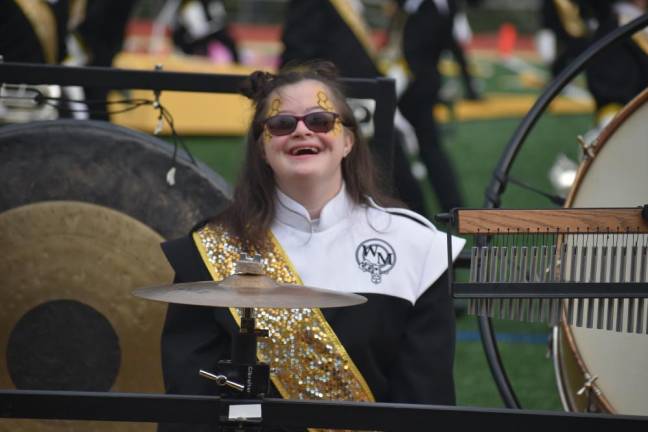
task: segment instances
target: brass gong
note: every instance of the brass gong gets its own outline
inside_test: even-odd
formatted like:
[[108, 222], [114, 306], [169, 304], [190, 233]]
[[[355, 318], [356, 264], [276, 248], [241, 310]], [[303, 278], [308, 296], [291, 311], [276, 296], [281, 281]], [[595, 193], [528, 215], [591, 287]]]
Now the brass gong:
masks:
[[[3, 388], [161, 393], [163, 389], [159, 347], [160, 336], [166, 307], [159, 303], [143, 301], [132, 296], [131, 291], [136, 287], [171, 283], [173, 274], [159, 247], [161, 241], [187, 234], [194, 224], [218, 211], [227, 201], [228, 187], [218, 175], [201, 163], [193, 164], [181, 150], [176, 160], [176, 185], [167, 184], [166, 175], [172, 163], [173, 147], [159, 139], [102, 122], [61, 120], [0, 127], [0, 233], [0, 362], [0, 384]], [[59, 421], [2, 419], [0, 431], [155, 431], [156, 424], [76, 421]]]
[[[3, 249], [0, 259], [4, 304], [0, 311], [0, 347], [3, 358], [7, 359], [0, 371], [0, 385], [4, 388], [39, 388], [132, 392], [162, 392], [159, 341], [165, 310], [164, 305], [132, 299], [130, 292], [133, 288], [155, 281], [162, 283], [171, 281], [174, 276], [159, 247], [162, 237], [140, 222], [120, 212], [93, 204], [71, 201], [50, 201], [22, 206], [0, 214], [0, 243]], [[101, 328], [102, 317], [113, 327], [117, 344], [101, 342], [106, 333]], [[91, 429], [111, 427], [109, 423], [98, 424]], [[90, 367], [103, 359], [102, 368]], [[25, 348], [16, 338], [28, 340]], [[96, 335], [87, 327], [98, 327]], [[106, 359], [111, 357], [113, 364], [106, 364]], [[56, 354], [63, 346], [65, 353]], [[18, 268], [29, 269], [23, 273]]]

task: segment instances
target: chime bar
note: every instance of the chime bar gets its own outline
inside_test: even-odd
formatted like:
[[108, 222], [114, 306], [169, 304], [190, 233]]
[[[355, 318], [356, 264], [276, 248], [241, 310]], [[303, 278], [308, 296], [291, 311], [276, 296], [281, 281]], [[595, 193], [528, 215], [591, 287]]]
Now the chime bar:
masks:
[[[648, 334], [648, 247], [648, 206], [633, 208], [561, 209], [547, 210], [507, 210], [497, 209], [475, 210], [456, 209], [452, 219], [458, 232], [463, 235], [474, 236], [476, 241], [470, 251], [470, 265], [467, 284], [450, 277], [450, 289], [454, 298], [468, 299], [468, 313], [496, 318], [548, 323], [556, 326], [561, 320], [573, 326], [643, 334]], [[447, 243], [451, 257], [451, 242]]]
[[454, 219], [458, 234], [500, 234], [526, 232], [565, 233], [588, 233], [592, 232], [601, 233], [611, 232], [638, 233], [648, 233], [648, 221], [645, 217], [646, 206], [634, 208], [605, 208], [587, 209], [583, 208], [569, 209], [528, 209], [524, 210], [512, 209], [459, 209], [455, 211]]
[[580, 298], [584, 299], [593, 298], [644, 298], [648, 296], [648, 288], [646, 283], [591, 283], [564, 282], [560, 283], [455, 283], [453, 293], [455, 298], [476, 299], [508, 298], [529, 299], [575, 299]]

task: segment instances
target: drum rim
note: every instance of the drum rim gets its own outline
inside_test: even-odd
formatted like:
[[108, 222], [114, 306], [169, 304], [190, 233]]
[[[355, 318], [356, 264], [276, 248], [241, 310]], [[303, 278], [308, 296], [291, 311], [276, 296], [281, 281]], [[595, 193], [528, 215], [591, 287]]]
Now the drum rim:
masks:
[[637, 96], [633, 99], [625, 106], [621, 110], [613, 119], [602, 131], [591, 147], [587, 147], [592, 151], [591, 155], [586, 155], [586, 159], [582, 162], [577, 171], [576, 177], [564, 204], [564, 208], [570, 208], [581, 185], [583, 179], [599, 152], [619, 128], [627, 119], [631, 115], [645, 103], [648, 102], [648, 86]]
[[551, 343], [553, 364], [555, 365], [554, 372], [559, 395], [562, 405], [565, 410], [574, 411], [574, 405], [566, 387], [563, 369], [560, 365], [560, 352], [559, 354], [561, 332], [559, 326], [553, 326], [552, 337]]
[[[621, 109], [621, 110], [607, 126], [603, 130], [590, 148], [593, 152], [579, 165], [573, 187], [571, 188], [564, 205], [565, 208], [570, 208], [575, 200], [578, 191], [589, 169], [599, 152], [627, 119], [636, 111], [646, 103], [648, 103], [648, 87]], [[566, 322], [563, 310], [563, 317], [559, 327], [560, 331], [556, 331], [554, 335], [554, 340], [558, 336], [564, 336], [574, 356], [576, 361], [584, 375], [591, 373], [585, 364], [582, 356], [576, 345], [575, 339], [570, 327]], [[555, 351], [553, 358], [554, 365], [557, 370], [556, 375], [559, 389], [566, 390], [563, 383], [563, 372], [559, 356], [557, 352], [558, 346], [556, 344]], [[619, 412], [612, 405], [602, 392], [595, 391], [593, 396], [602, 406], [607, 412], [614, 413]], [[561, 393], [561, 398], [566, 409], [573, 411], [575, 407], [570, 404], [570, 397], [564, 397]], [[595, 384], [594, 387], [598, 388]]]

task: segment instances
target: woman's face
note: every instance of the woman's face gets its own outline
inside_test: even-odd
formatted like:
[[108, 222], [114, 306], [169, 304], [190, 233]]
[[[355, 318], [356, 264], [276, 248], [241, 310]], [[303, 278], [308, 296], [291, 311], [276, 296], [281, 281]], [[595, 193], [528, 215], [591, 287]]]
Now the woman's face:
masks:
[[[309, 129], [303, 120], [298, 120], [294, 131], [281, 136], [273, 135], [268, 125], [264, 126], [262, 136], [265, 159], [272, 169], [279, 187], [283, 189], [306, 184], [305, 181], [313, 180], [339, 188], [342, 178], [341, 161], [351, 150], [353, 143], [353, 135], [343, 127], [340, 118], [335, 120], [332, 130], [325, 132], [319, 132]], [[317, 80], [306, 80], [284, 86], [279, 88], [269, 96], [269, 108], [266, 118], [284, 114], [299, 117], [318, 112], [330, 112], [337, 113], [332, 93], [327, 86]]]

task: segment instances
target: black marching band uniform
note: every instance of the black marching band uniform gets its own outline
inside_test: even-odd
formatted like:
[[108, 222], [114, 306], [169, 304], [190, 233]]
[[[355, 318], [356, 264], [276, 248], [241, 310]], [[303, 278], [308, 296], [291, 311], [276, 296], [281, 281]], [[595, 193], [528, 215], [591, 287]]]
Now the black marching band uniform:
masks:
[[[587, 86], [596, 103], [597, 123], [604, 122], [617, 112], [648, 86], [648, 31], [645, 29], [605, 50], [596, 57], [586, 69]], [[629, 14], [624, 13], [635, 8], [625, 2], [605, 2], [598, 0], [592, 4], [597, 6], [594, 12], [598, 25], [592, 37], [592, 42], [597, 40], [646, 11], [636, 10]]]
[[228, 51], [234, 64], [242, 62], [235, 41], [229, 32], [229, 27], [225, 6], [223, 0], [182, 0], [180, 8], [174, 20], [172, 38], [175, 45], [187, 54], [209, 56], [209, 42], [219, 41]]
[[[638, 8], [633, 2], [601, 0], [545, 0], [542, 8], [543, 26], [554, 33], [556, 40], [556, 57], [551, 67], [552, 73], [556, 75], [593, 43], [645, 11]], [[596, 122], [601, 128], [627, 103], [648, 86], [648, 33], [644, 30], [604, 50], [587, 65], [585, 72], [588, 89], [594, 99], [596, 107]]]
[[590, 15], [591, 10], [587, 5], [587, 0], [544, 0], [541, 7], [541, 27], [550, 31], [555, 39], [555, 57], [552, 61], [550, 67], [552, 75], [556, 76], [588, 46], [591, 36], [587, 21], [594, 18]]
[[[94, 66], [111, 67], [114, 58], [121, 49], [125, 38], [126, 27], [131, 13], [136, 2], [132, 0], [79, 0], [33, 1], [0, 0], [0, 53], [5, 61], [35, 63], [60, 64], [65, 62], [77, 66]], [[89, 112], [91, 118], [109, 120], [106, 104], [108, 89], [90, 86], [84, 89], [85, 100], [97, 102]], [[71, 116], [64, 104], [59, 108], [61, 117]]]
[[[446, 211], [456, 207], [461, 207], [463, 201], [458, 185], [454, 169], [442, 146], [439, 129], [433, 114], [433, 109], [439, 100], [439, 92], [441, 85], [441, 77], [437, 67], [442, 52], [453, 49], [453, 20], [456, 13], [456, 6], [455, 2], [428, 0], [409, 0], [400, 2], [408, 15], [402, 34], [403, 55], [411, 72], [412, 78], [399, 101], [399, 108], [403, 115], [414, 128], [419, 144], [421, 159], [426, 166], [430, 182], [439, 200], [442, 210]], [[438, 4], [445, 4], [444, 9]]]
[[63, 0], [56, 2], [21, 2], [13, 0], [0, 0], [0, 53], [6, 62], [18, 62], [56, 64], [62, 61], [66, 54], [66, 38], [71, 9], [69, 0]]
[[[280, 283], [294, 283], [365, 295], [369, 302], [357, 306], [328, 309], [258, 309], [256, 327], [268, 329], [271, 335], [260, 344], [258, 357], [271, 365], [272, 388], [270, 396], [294, 399], [321, 399], [440, 404], [453, 405], [455, 401], [452, 367], [454, 354], [454, 314], [445, 276], [447, 264], [446, 236], [418, 215], [403, 209], [389, 209], [354, 204], [343, 187], [339, 194], [325, 206], [319, 220], [311, 220], [305, 208], [277, 190], [277, 213], [270, 234], [275, 248], [262, 254], [266, 273]], [[220, 388], [214, 383], [198, 376], [198, 369], [217, 370], [217, 360], [230, 359], [230, 342], [238, 330], [239, 310], [170, 304], [162, 338], [162, 353], [166, 392], [181, 394], [218, 394]], [[240, 243], [220, 226], [209, 222], [186, 237], [164, 243], [163, 250], [176, 272], [175, 282], [221, 280], [233, 272], [233, 266], [242, 251]], [[193, 426], [162, 424], [160, 431], [199, 430]], [[455, 238], [456, 252], [464, 242]]]
[[[373, 78], [384, 75], [379, 70], [376, 56], [365, 21], [349, 0], [291, 0], [287, 6], [282, 35], [283, 51], [281, 57], [281, 66], [293, 61], [328, 60], [335, 64], [342, 76], [357, 78]], [[393, 163], [394, 167], [393, 184], [397, 196], [413, 210], [420, 214], [426, 214], [422, 190], [412, 174], [404, 149], [400, 132], [396, 129], [395, 136]]]

